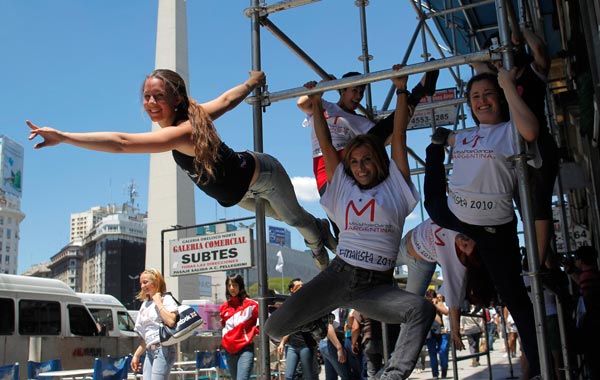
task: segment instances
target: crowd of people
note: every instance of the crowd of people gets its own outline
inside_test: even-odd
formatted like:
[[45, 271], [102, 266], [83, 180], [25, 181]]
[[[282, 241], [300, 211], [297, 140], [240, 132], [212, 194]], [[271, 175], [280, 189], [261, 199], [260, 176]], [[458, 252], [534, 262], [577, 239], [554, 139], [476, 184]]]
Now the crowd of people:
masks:
[[[427, 72], [411, 92], [407, 89], [408, 77], [400, 73], [391, 80], [397, 90], [395, 112], [377, 124], [355, 112], [364, 94], [364, 85], [340, 89], [337, 104], [324, 101], [320, 92], [298, 98], [298, 107], [307, 114], [304, 125], [311, 128], [314, 174], [328, 220], [314, 217], [298, 204], [289, 176], [276, 158], [262, 152], [234, 152], [220, 138], [213, 122], [266, 82], [264, 72], [252, 71], [248, 80], [203, 105], [189, 97], [183, 80], [174, 70], [156, 69], [144, 81], [142, 96], [145, 111], [161, 128], [147, 133], [96, 132], [75, 134], [28, 122], [31, 139], [42, 137], [35, 149], [63, 144], [112, 153], [151, 153], [171, 151], [176, 163], [202, 191], [226, 207], [238, 205], [254, 212], [256, 199], [264, 199], [266, 214], [298, 229], [321, 272], [308, 283], [295, 278], [289, 285], [291, 296], [260, 325], [270, 337], [280, 340], [278, 351], [287, 358], [286, 379], [293, 379], [299, 366], [304, 380], [316, 379], [316, 348], [321, 346], [327, 380], [345, 379], [406, 379], [414, 369], [424, 343], [429, 349], [433, 377], [447, 377], [449, 344], [464, 350], [462, 335], [466, 335], [471, 353], [477, 353], [481, 337], [492, 349], [490, 318], [459, 318], [464, 299], [485, 309], [498, 297], [514, 321], [528, 366], [525, 379], [540, 378], [540, 366], [533, 309], [523, 278], [514, 201], [518, 203], [516, 171], [510, 159], [518, 152], [513, 143], [516, 132], [536, 154], [529, 171], [534, 191], [534, 213], [540, 262], [544, 273], [555, 273], [557, 262], [551, 252], [551, 198], [558, 165], [555, 143], [548, 130], [544, 111], [545, 79], [549, 66], [543, 47], [532, 32], [513, 27], [514, 43], [524, 40], [534, 54], [531, 58], [520, 50], [516, 53], [515, 67], [508, 71], [497, 62], [473, 67], [477, 72], [466, 85], [466, 99], [477, 128], [456, 132], [437, 127], [426, 150], [424, 204], [430, 218], [405, 234], [404, 222], [421, 198], [412, 181], [408, 163], [407, 127], [416, 103], [435, 92], [438, 71]], [[143, 340], [133, 356], [132, 369], [143, 370], [145, 379], [167, 379], [175, 357], [174, 348], [161, 346], [157, 333], [160, 322], [173, 326], [177, 317], [175, 301], [168, 294], [161, 273], [149, 269], [140, 275], [142, 307], [135, 325]], [[233, 379], [249, 380], [254, 360], [253, 338], [257, 334], [258, 304], [248, 297], [241, 275], [227, 277], [226, 298], [220, 313], [223, 329], [223, 346]], [[586, 316], [580, 324], [597, 328], [598, 278], [594, 251], [581, 255], [580, 270], [573, 275], [581, 288]], [[426, 292], [437, 264], [444, 273], [444, 295]], [[406, 264], [409, 269], [407, 288], [399, 289], [392, 276], [396, 266]], [[448, 178], [444, 162], [448, 147], [452, 148], [453, 169]], [[383, 348], [383, 331], [388, 332], [390, 347]], [[315, 88], [316, 81], [305, 83], [306, 88]], [[336, 255], [332, 261], [327, 249]], [[389, 144], [390, 157], [384, 145]]]

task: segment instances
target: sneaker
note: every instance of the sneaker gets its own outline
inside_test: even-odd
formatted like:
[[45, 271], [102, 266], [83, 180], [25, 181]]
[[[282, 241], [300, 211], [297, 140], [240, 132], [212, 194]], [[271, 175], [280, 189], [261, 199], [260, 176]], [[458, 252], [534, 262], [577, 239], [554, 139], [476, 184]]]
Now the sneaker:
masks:
[[448, 138], [452, 131], [446, 128], [441, 127], [437, 127], [431, 137], [431, 141], [433, 144], [442, 145], [447, 145]]
[[337, 240], [331, 232], [330, 224], [328, 220], [323, 218], [324, 219], [318, 219], [319, 226], [321, 231], [321, 239], [324, 246], [330, 250], [335, 253], [337, 246]]
[[325, 247], [321, 247], [323, 248], [316, 250], [312, 250], [312, 253], [313, 259], [317, 267], [320, 271], [324, 270], [329, 264], [329, 255]]

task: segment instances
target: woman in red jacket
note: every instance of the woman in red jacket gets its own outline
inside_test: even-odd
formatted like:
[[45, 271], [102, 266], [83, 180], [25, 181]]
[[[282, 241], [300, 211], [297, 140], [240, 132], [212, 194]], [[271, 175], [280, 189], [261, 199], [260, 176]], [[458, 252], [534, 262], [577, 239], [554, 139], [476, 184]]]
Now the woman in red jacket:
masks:
[[238, 274], [227, 277], [226, 282], [226, 296], [227, 300], [221, 307], [220, 311], [221, 323], [223, 328], [222, 335], [222, 345], [226, 352], [227, 363], [233, 380], [248, 380], [251, 374], [254, 358], [254, 349], [253, 338], [258, 332], [257, 322], [258, 318], [258, 303], [248, 297], [242, 276]]

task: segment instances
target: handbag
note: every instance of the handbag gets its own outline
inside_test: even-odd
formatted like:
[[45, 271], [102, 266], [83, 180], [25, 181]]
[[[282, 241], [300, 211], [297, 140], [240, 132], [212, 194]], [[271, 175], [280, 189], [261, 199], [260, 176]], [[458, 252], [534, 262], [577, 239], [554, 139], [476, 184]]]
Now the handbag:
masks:
[[204, 322], [198, 312], [188, 305], [182, 305], [178, 300], [174, 298], [170, 292], [164, 293], [164, 296], [169, 295], [178, 304], [176, 322], [175, 327], [170, 327], [163, 322], [160, 323], [159, 328], [159, 335], [161, 344], [165, 346], [173, 345], [186, 339], [193, 335], [196, 329], [201, 326]]

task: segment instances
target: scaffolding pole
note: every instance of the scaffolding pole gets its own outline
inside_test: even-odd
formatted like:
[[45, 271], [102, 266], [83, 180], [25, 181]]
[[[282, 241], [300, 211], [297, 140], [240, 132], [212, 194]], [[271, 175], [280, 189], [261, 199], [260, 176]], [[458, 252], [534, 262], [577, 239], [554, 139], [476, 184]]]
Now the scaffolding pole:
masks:
[[[257, 198], [255, 203], [256, 211], [256, 240], [257, 248], [256, 252], [257, 264], [258, 288], [259, 314], [259, 321], [266, 321], [268, 318], [268, 308], [267, 304], [268, 292], [267, 260], [265, 211], [264, 199]], [[259, 5], [259, 0], [251, 0], [251, 4], [248, 12], [251, 22], [251, 61], [252, 70], [257, 71], [261, 71], [261, 57], [260, 24], [259, 20], [261, 8]], [[260, 338], [259, 343], [259, 367], [261, 379], [270, 379], [270, 341], [264, 329], [261, 328], [259, 333]], [[257, 102], [252, 103], [253, 113], [254, 143], [254, 150], [257, 152], [263, 152], [263, 129], [261, 104]], [[252, 96], [260, 98], [263, 88], [255, 88]]]
[[[540, 372], [543, 378], [548, 379], [552, 378], [552, 374], [545, 332], [545, 312], [543, 294], [543, 290], [539, 276], [538, 250], [535, 227], [530, 196], [530, 186], [527, 174], [527, 159], [524, 143], [514, 123], [512, 123], [514, 143], [517, 148], [515, 159], [519, 193], [521, 201], [522, 224], [524, 228], [526, 249], [528, 253], [527, 258], [530, 271], [525, 274], [531, 277], [531, 285], [533, 301], [533, 306], [540, 366]], [[509, 29], [506, 6], [504, 0], [496, 0], [496, 5], [499, 33], [501, 45], [505, 47], [510, 47]], [[503, 49], [503, 66], [508, 70], [512, 69], [513, 65], [511, 49]]]

